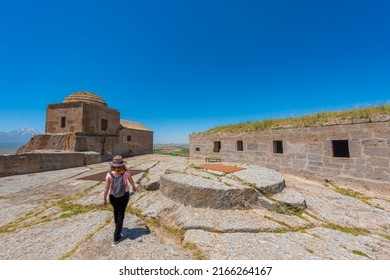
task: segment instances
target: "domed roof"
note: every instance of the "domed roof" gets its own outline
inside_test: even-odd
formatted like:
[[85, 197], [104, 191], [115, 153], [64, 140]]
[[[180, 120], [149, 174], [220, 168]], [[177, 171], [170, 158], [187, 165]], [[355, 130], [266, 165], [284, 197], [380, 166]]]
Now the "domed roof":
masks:
[[86, 91], [80, 91], [71, 94], [64, 99], [63, 103], [78, 102], [84, 102], [92, 104], [99, 106], [108, 107], [107, 103], [99, 96], [93, 93]]

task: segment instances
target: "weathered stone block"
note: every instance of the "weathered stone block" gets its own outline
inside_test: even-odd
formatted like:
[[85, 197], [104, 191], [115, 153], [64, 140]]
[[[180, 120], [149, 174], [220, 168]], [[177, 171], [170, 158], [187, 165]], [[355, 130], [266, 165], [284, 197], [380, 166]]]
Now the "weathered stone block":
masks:
[[365, 148], [364, 150], [364, 154], [366, 155], [378, 157], [386, 157], [390, 158], [390, 149], [388, 148], [377, 147], [375, 148]]
[[259, 204], [263, 207], [271, 211], [275, 211], [279, 207], [279, 203], [266, 197], [267, 196], [260, 195], [258, 199]]
[[282, 209], [284, 205], [285, 206], [290, 207], [297, 210], [303, 210], [307, 208], [306, 200], [305, 199], [303, 195], [294, 190], [290, 188], [285, 188], [283, 192], [275, 194], [272, 198], [276, 200], [281, 203]]
[[367, 164], [374, 166], [383, 167], [390, 167], [390, 159], [386, 158], [376, 157], [374, 158], [368, 158], [367, 160]]
[[253, 188], [242, 186], [229, 187], [222, 183], [207, 179], [200, 178], [196, 176], [184, 174], [167, 174], [161, 176], [160, 187], [161, 192], [167, 197], [177, 202], [195, 207], [204, 208], [225, 209], [229, 209], [242, 206], [248, 204], [256, 204], [258, 197], [258, 193]]

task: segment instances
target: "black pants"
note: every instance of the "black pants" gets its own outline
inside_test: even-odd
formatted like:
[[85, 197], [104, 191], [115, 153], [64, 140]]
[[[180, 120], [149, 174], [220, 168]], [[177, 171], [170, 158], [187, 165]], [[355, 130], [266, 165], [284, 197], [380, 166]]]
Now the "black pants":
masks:
[[121, 234], [123, 226], [123, 220], [124, 222], [126, 208], [129, 201], [129, 192], [127, 192], [121, 197], [117, 198], [112, 195], [109, 195], [109, 200], [114, 210], [115, 229], [114, 234], [114, 241], [118, 241], [121, 237]]

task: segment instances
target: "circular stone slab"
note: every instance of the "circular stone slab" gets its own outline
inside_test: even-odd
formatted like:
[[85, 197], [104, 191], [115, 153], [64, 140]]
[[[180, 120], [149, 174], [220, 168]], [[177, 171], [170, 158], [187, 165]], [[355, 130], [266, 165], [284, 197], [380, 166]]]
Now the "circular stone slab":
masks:
[[283, 176], [278, 172], [274, 170], [262, 167], [247, 165], [246, 169], [232, 173], [226, 175], [226, 178], [235, 178], [248, 184], [251, 185], [260, 191], [263, 195], [269, 195], [276, 194], [282, 192], [285, 187], [285, 180]]
[[193, 175], [178, 173], [173, 173], [171, 174], [166, 174], [161, 176], [160, 183], [160, 190], [165, 196], [173, 200], [182, 204], [200, 208], [228, 209], [235, 208], [239, 208], [251, 204], [253, 205], [257, 203], [259, 193], [253, 188], [243, 185], [239, 185], [229, 186], [220, 182], [216, 179], [207, 179]]

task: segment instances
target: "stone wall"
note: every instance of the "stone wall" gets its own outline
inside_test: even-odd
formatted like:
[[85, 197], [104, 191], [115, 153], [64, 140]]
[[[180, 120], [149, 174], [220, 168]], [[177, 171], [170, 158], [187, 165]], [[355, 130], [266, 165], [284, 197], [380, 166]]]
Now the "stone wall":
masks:
[[[102, 107], [87, 103], [83, 103], [83, 107], [84, 111], [83, 116], [83, 128], [82, 133], [96, 133], [102, 135], [118, 135], [120, 126], [120, 114], [117, 110], [110, 108]], [[104, 120], [108, 123], [106, 128], [102, 127], [102, 120]]]
[[138, 155], [147, 154], [153, 154], [153, 132], [151, 131], [122, 128], [119, 135], [120, 139], [116, 152], [120, 154]]
[[[362, 120], [349, 124], [305, 128], [273, 130], [257, 132], [238, 133], [202, 134], [190, 134], [190, 157], [195, 158], [218, 157], [225, 161], [253, 163], [285, 172], [330, 180], [357, 187], [380, 189], [390, 191], [390, 121], [388, 116], [381, 121]], [[220, 144], [220, 151], [216, 150]]]
[[[47, 106], [46, 111], [46, 124], [45, 133], [67, 133], [71, 132], [82, 131], [82, 123], [83, 105], [81, 101], [76, 103], [70, 103], [52, 104]], [[64, 123], [65, 124], [61, 125], [61, 118], [65, 117]]]
[[91, 152], [82, 153], [72, 152], [66, 152], [44, 151], [37, 153], [30, 153], [11, 155], [0, 155], [0, 177], [30, 173], [34, 173], [39, 172], [69, 168], [82, 166], [101, 162], [101, 158], [99, 154]]
[[[81, 102], [72, 102], [70, 103], [66, 103], [52, 104], [48, 105], [46, 112], [46, 133], [74, 133], [78, 132], [89, 133], [96, 133], [102, 135], [107, 135], [118, 134], [120, 125], [120, 114], [118, 110]], [[102, 120], [106, 120], [107, 127], [102, 127]], [[63, 117], [65, 120], [63, 124], [60, 122]]]

